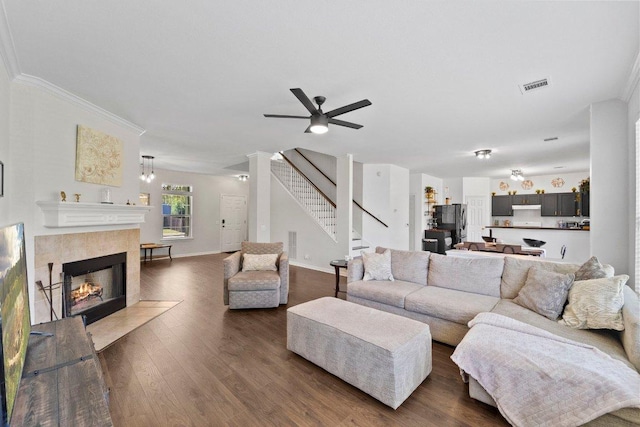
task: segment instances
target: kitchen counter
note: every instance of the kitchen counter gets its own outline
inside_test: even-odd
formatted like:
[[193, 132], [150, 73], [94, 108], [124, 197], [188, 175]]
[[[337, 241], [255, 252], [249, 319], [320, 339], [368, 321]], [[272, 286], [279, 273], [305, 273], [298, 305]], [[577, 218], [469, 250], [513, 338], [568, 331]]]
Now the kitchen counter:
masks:
[[544, 241], [546, 243], [542, 248], [546, 250], [546, 257], [549, 259], [561, 259], [563, 247], [566, 248], [564, 262], [584, 263], [590, 256], [590, 240], [591, 234], [588, 230], [529, 226], [506, 227], [502, 226], [486, 226], [483, 235], [487, 236], [491, 233], [492, 237], [496, 238], [500, 243], [521, 245], [525, 246], [523, 239], [526, 238]]
[[548, 227], [525, 226], [524, 226], [487, 226], [484, 228], [491, 229], [522, 229], [545, 230], [549, 230], [570, 231], [589, 231], [589, 229], [575, 228], [570, 228]]

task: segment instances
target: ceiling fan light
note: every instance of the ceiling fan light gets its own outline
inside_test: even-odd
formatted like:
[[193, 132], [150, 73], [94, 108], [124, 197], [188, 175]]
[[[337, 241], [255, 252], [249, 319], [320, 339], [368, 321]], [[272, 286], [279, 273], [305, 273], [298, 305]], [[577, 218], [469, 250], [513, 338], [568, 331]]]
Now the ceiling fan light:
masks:
[[325, 134], [328, 130], [328, 120], [326, 116], [321, 116], [315, 115], [311, 117], [311, 125], [309, 129], [312, 133], [319, 134]]

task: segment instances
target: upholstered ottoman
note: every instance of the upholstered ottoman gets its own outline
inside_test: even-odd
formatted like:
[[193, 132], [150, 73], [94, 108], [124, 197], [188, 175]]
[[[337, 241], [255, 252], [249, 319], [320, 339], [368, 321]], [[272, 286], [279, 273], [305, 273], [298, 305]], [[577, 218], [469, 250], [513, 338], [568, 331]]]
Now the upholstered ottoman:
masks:
[[395, 409], [422, 383], [432, 370], [431, 337], [428, 324], [331, 297], [325, 297], [292, 307], [287, 310], [287, 348]]

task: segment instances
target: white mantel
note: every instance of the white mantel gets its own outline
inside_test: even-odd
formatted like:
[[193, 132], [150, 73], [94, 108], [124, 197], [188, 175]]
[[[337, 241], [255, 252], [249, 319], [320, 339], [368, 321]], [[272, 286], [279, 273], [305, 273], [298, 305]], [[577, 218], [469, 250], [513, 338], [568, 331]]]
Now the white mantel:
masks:
[[44, 226], [52, 228], [109, 225], [138, 224], [145, 222], [145, 214], [150, 211], [152, 207], [146, 206], [76, 202], [42, 201], [38, 201], [37, 204], [44, 213]]

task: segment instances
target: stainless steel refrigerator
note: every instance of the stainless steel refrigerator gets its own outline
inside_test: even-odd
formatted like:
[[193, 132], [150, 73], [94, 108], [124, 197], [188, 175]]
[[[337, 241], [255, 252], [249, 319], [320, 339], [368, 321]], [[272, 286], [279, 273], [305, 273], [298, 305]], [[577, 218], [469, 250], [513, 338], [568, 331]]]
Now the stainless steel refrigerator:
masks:
[[451, 230], [453, 244], [459, 243], [466, 241], [467, 231], [467, 204], [453, 204], [449, 205], [435, 205], [435, 219], [437, 223], [437, 228], [440, 229]]

